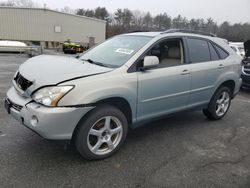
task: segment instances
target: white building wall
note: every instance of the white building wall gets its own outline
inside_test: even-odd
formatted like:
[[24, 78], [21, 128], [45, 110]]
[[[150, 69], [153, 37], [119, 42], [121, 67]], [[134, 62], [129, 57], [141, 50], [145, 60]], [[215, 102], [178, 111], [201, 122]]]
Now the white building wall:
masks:
[[[89, 43], [89, 37], [95, 37], [95, 43], [100, 43], [105, 40], [106, 22], [101, 20], [95, 19], [63, 13], [51, 10], [43, 9], [17, 8], [9, 7], [0, 7], [0, 39], [12, 40], [33, 41], [49, 41], [62, 42], [69, 39], [73, 42]], [[57, 27], [57, 32], [55, 31], [55, 27]]]

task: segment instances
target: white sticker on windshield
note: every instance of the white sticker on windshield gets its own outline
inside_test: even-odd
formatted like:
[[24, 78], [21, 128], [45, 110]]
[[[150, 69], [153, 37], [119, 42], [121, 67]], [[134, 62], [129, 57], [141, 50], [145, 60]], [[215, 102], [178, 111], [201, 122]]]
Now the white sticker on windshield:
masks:
[[133, 53], [134, 51], [135, 50], [127, 49], [120, 48], [115, 51], [115, 52], [119, 53], [123, 53], [129, 55]]

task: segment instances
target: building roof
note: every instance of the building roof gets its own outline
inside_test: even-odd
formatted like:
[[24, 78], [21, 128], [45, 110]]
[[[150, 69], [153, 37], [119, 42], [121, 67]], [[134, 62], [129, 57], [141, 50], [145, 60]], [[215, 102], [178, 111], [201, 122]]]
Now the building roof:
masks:
[[77, 15], [68, 13], [62, 12], [55, 10], [44, 8], [30, 8], [20, 7], [4, 6], [0, 6], [0, 9], [16, 9], [31, 10], [48, 11], [61, 14], [67, 15], [71, 16], [78, 17], [91, 20], [105, 23], [107, 22], [104, 20], [99, 19], [95, 18], [93, 18], [85, 16]]

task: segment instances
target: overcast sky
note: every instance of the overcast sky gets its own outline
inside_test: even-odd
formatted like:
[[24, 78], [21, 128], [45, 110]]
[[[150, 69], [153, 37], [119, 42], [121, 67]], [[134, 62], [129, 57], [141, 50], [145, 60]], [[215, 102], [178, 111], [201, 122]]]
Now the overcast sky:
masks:
[[139, 10], [144, 12], [149, 11], [154, 15], [161, 13], [166, 12], [173, 17], [179, 14], [188, 18], [207, 18], [211, 17], [219, 23], [221, 23], [224, 21], [228, 21], [231, 23], [242, 22], [246, 22], [250, 23], [250, 0], [33, 0], [41, 5], [43, 5], [45, 2], [48, 7], [53, 9], [58, 8], [60, 9], [66, 6], [68, 6], [75, 9], [78, 8], [92, 9], [98, 7], [98, 6], [105, 7], [111, 12], [113, 12], [119, 8], [128, 8], [132, 10]]

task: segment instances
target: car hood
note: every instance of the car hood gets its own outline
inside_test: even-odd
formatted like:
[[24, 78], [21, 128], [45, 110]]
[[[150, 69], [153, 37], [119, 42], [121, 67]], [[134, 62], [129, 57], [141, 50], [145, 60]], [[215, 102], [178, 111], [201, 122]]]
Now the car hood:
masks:
[[61, 82], [73, 79], [99, 74], [114, 70], [111, 68], [104, 67], [93, 64], [71, 57], [60, 56], [46, 55], [41, 55], [35, 57], [28, 60], [19, 67], [19, 73], [25, 78], [33, 83], [27, 90], [27, 93], [31, 94], [30, 93], [40, 87], [48, 85], [55, 85]]
[[250, 57], [250, 40], [249, 40], [245, 42], [244, 43], [245, 54], [246, 52], [245, 56], [247, 57]]

